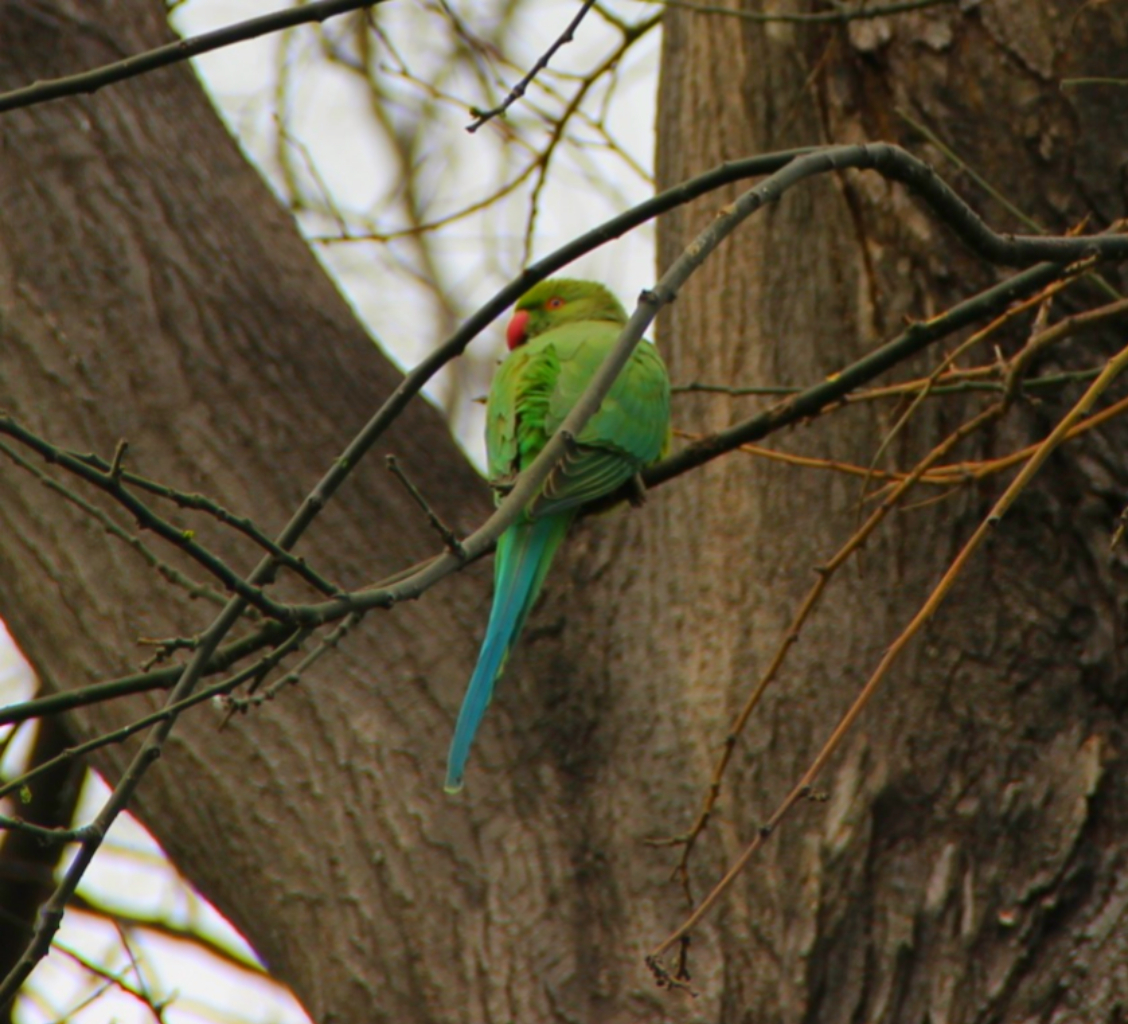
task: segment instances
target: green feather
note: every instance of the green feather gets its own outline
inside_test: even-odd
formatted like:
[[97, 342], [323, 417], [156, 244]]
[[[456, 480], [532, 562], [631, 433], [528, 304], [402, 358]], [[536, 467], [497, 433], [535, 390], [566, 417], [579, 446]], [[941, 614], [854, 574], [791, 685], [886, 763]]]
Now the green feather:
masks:
[[[513, 352], [498, 371], [487, 404], [487, 444], [490, 479], [502, 494], [520, 471], [525, 470], [567, 416], [614, 345], [623, 323], [607, 320], [565, 321], [559, 327], [550, 325]], [[577, 507], [613, 491], [662, 455], [668, 442], [669, 384], [665, 368], [654, 346], [641, 342], [601, 405], [577, 437], [575, 447], [552, 474], [529, 510], [535, 517]]]
[[[493, 607], [487, 633], [457, 724], [448, 760], [447, 791], [456, 792], [460, 787], [471, 744], [510, 651], [537, 596], [556, 549], [581, 505], [616, 491], [643, 467], [659, 459], [668, 445], [670, 390], [665, 367], [652, 344], [641, 342], [599, 408], [525, 510], [524, 519], [509, 528], [498, 543]], [[621, 306], [606, 288], [589, 282], [562, 279], [543, 282], [523, 296], [516, 308], [528, 314], [524, 324], [525, 341], [512, 351], [497, 372], [487, 402], [487, 444], [489, 476], [500, 500], [559, 428], [614, 345], [627, 317]]]

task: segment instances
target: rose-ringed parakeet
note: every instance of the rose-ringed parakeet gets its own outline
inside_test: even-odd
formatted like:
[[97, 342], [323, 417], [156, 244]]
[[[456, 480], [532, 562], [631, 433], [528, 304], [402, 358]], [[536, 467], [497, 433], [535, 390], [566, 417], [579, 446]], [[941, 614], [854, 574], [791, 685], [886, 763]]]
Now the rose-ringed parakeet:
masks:
[[[555, 553], [581, 506], [615, 491], [664, 453], [669, 435], [669, 383], [666, 369], [653, 344], [641, 342], [596, 412], [570, 444], [567, 453], [516, 522], [498, 540], [495, 563], [495, 592], [486, 635], [460, 712], [449, 753], [445, 789], [452, 794], [461, 788], [470, 746], [491, 697], [495, 683], [537, 597]], [[628, 318], [622, 306], [604, 286], [586, 281], [558, 279], [541, 282], [520, 298], [506, 334], [510, 353], [497, 372], [488, 397], [486, 433], [489, 477], [501, 500], [520, 472], [527, 468], [567, 416], [614, 344]]]

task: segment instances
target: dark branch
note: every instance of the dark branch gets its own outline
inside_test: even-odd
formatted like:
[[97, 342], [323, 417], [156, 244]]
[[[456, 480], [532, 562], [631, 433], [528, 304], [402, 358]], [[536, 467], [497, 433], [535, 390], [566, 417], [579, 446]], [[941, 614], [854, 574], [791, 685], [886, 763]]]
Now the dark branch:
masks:
[[119, 444], [115, 461], [106, 472], [95, 467], [96, 459], [79, 458], [54, 445], [6, 415], [0, 415], [0, 433], [13, 438], [45, 459], [104, 491], [132, 514], [141, 528], [149, 530], [186, 553], [230, 590], [237, 594], [268, 617], [284, 621], [292, 619], [288, 607], [273, 600], [259, 587], [247, 582], [219, 558], [194, 540], [194, 531], [179, 528], [159, 515], [132, 494], [122, 483], [119, 456], [123, 449]]
[[939, 340], [970, 324], [997, 314], [1013, 302], [1037, 293], [1041, 288], [1068, 274], [1065, 266], [1047, 263], [1039, 265], [990, 288], [935, 318], [914, 324], [899, 336], [846, 368], [832, 378], [810, 387], [723, 431], [695, 442], [644, 473], [643, 480], [648, 488], [657, 486], [744, 444], [755, 442], [782, 428], [817, 414], [835, 401]]
[[447, 550], [464, 560], [466, 559], [466, 554], [460, 542], [455, 534], [430, 506], [426, 499], [407, 476], [394, 455], [388, 454], [386, 458], [387, 468], [403, 485], [412, 498], [424, 513], [433, 529], [439, 534]]
[[[77, 708], [137, 693], [171, 688], [184, 670], [182, 665], [172, 665], [74, 689], [67, 690], [0, 707], [0, 726], [18, 723], [39, 717], [58, 714]], [[278, 643], [292, 632], [291, 628], [270, 621], [256, 632], [217, 650], [205, 667], [204, 674], [210, 675], [225, 671], [239, 661], [264, 648]]]
[[308, 22], [322, 22], [331, 17], [381, 3], [386, 0], [318, 0], [242, 22], [188, 39], [180, 40], [99, 68], [62, 78], [45, 80], [0, 95], [0, 113], [68, 96], [93, 93], [106, 86], [218, 49]]
[[[29, 770], [22, 775], [0, 784], [0, 798], [15, 792], [40, 776], [93, 750], [122, 741], [137, 732], [155, 724], [172, 723], [181, 712], [215, 697], [221, 697], [247, 682], [273, 670], [282, 660], [299, 647], [313, 631], [300, 629], [291, 632], [277, 647], [257, 662], [234, 675], [202, 689], [181, 700], [173, 700], [158, 710], [114, 731], [99, 736], [73, 747], [65, 748], [61, 753]], [[94, 822], [76, 831], [75, 836], [84, 844], [99, 845], [108, 826], [105, 820], [106, 811], [104, 807]]]
[[532, 68], [512, 89], [500, 105], [488, 110], [471, 109], [470, 113], [476, 118], [466, 129], [469, 133], [474, 133], [491, 119], [502, 114], [519, 99], [523, 96], [536, 75], [547, 66], [551, 59], [561, 47], [573, 41], [575, 31], [595, 2], [595, 0], [585, 0], [580, 10], [562, 33], [536, 62]]
[[[121, 470], [118, 476], [125, 483], [175, 503], [179, 507], [200, 511], [237, 530], [276, 558], [281, 566], [292, 570], [313, 587], [325, 594], [334, 596], [343, 593], [340, 587], [323, 578], [302, 559], [278, 547], [270, 537], [261, 531], [251, 519], [232, 512], [205, 495], [182, 491], [127, 470]], [[82, 454], [71, 452], [73, 456], [99, 469], [109, 470], [111, 466], [95, 454]]]

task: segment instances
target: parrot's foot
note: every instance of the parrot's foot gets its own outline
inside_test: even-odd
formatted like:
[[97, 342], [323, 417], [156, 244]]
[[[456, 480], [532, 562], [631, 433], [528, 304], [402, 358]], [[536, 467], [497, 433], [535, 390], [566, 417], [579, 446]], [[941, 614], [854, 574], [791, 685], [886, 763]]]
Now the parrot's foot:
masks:
[[516, 474], [512, 474], [503, 478], [496, 478], [490, 481], [491, 488], [495, 493], [499, 501], [505, 498], [512, 490], [515, 485], [517, 479]]
[[646, 488], [640, 475], [636, 474], [630, 478], [627, 484], [627, 499], [630, 505], [635, 508], [639, 508], [645, 505], [647, 498]]

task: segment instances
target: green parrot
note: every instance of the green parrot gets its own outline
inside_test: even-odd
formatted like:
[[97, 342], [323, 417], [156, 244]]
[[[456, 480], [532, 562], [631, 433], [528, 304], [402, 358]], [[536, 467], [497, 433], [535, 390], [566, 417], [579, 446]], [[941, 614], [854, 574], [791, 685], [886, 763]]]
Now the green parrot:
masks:
[[[556, 551], [581, 506], [613, 492], [662, 456], [668, 446], [670, 389], [667, 371], [653, 344], [642, 341], [600, 406], [516, 522], [498, 540], [495, 563], [495, 591], [487, 632], [461, 708], [448, 757], [445, 791], [460, 791], [471, 743], [491, 698], [494, 685], [538, 595]], [[497, 372], [488, 396], [486, 432], [489, 479], [501, 500], [519, 474], [529, 466], [567, 416], [613, 346], [628, 318], [622, 306], [604, 286], [581, 280], [557, 279], [540, 282], [519, 300], [506, 334], [510, 353]]]

